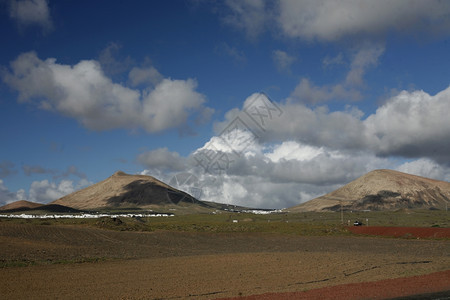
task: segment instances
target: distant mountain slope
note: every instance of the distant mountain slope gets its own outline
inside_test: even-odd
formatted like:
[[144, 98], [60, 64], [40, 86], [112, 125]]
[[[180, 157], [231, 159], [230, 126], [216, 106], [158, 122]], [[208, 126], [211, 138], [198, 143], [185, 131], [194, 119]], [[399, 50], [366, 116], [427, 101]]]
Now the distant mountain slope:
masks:
[[109, 178], [86, 188], [63, 197], [50, 204], [58, 204], [78, 209], [84, 210], [102, 208], [127, 207], [153, 208], [161, 206], [167, 206], [192, 205], [208, 207], [206, 203], [198, 200], [186, 193], [176, 189], [150, 176], [144, 175], [130, 175], [119, 171], [115, 173]]
[[333, 211], [340, 210], [341, 204], [344, 210], [392, 210], [406, 208], [445, 209], [447, 202], [450, 206], [450, 183], [413, 175], [392, 170], [381, 169], [372, 171], [336, 190], [332, 192], [299, 205], [288, 209], [288, 211], [294, 212], [311, 211]]
[[21, 201], [16, 201], [0, 207], [0, 211], [17, 210], [24, 210], [33, 209], [41, 206], [44, 204], [23, 200], [19, 200]]

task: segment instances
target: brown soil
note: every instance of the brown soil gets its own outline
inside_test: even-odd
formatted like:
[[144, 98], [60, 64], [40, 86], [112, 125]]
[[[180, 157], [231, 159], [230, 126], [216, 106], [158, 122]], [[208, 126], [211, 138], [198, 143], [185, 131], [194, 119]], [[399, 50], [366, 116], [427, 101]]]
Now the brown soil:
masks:
[[422, 299], [447, 299], [450, 294], [450, 270], [448, 271], [438, 272], [426, 275], [403, 278], [391, 279], [365, 283], [355, 283], [316, 289], [303, 292], [281, 293], [270, 293], [245, 297], [225, 298], [221, 300], [232, 299], [255, 300], [301, 299], [316, 300], [323, 299], [343, 299], [347, 300], [358, 299], [386, 299], [404, 297], [410, 298], [412, 297]]
[[[375, 282], [364, 286], [388, 284], [382, 280], [424, 275], [446, 271], [439, 274], [449, 282], [450, 258], [450, 244], [449, 240], [383, 239], [371, 237], [305, 237], [289, 235], [257, 234], [228, 234], [161, 232], [146, 233], [110, 231], [77, 226], [35, 225], [0, 222], [0, 263], [7, 267], [0, 268], [0, 289], [4, 299], [47, 298], [88, 298], [131, 299], [207, 299], [305, 291], [336, 286], [336, 290], [354, 290], [358, 283]], [[443, 286], [432, 286], [439, 280], [432, 280], [428, 285], [432, 292], [443, 290]], [[363, 288], [370, 294], [378, 297], [378, 291]], [[398, 296], [408, 295], [410, 291], [405, 289]], [[17, 264], [32, 264], [27, 267], [13, 266]], [[420, 286], [413, 280], [407, 279], [416, 286]]]
[[351, 232], [356, 234], [375, 235], [381, 236], [400, 237], [423, 238], [450, 238], [450, 228], [430, 228], [408, 227], [392, 227], [370, 226], [354, 226], [348, 228]]

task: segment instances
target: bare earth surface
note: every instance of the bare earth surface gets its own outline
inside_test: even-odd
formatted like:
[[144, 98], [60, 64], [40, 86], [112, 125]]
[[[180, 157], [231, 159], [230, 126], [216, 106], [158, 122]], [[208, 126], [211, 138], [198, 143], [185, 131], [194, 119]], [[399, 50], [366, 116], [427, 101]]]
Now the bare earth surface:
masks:
[[[416, 297], [420, 299], [450, 299], [450, 271], [444, 271], [426, 275], [403, 278], [391, 279], [365, 283], [354, 283], [315, 289], [302, 292], [274, 293], [270, 293], [245, 297], [228, 298], [228, 299], [259, 300], [292, 299], [306, 299], [310, 300], [317, 299], [344, 299], [348, 300], [359, 299], [380, 299], [403, 298], [416, 299]], [[435, 292], [437, 291], [445, 291], [443, 292]]]
[[394, 227], [372, 226], [353, 226], [348, 228], [352, 233], [359, 234], [394, 237], [419, 238], [450, 238], [450, 228], [429, 228], [407, 227]]
[[[323, 237], [308, 237], [274, 234], [238, 233], [231, 234], [160, 232], [143, 233], [110, 231], [79, 226], [35, 225], [0, 222], [0, 262], [6, 267], [0, 268], [0, 290], [2, 299], [108, 298], [113, 299], [207, 299], [254, 296], [247, 299], [298, 299], [303, 292], [318, 293], [316, 298], [331, 298], [323, 296], [327, 289], [334, 288], [335, 299], [351, 299], [396, 297], [428, 292], [450, 291], [450, 240], [403, 239], [347, 236]], [[378, 291], [394, 290], [387, 279], [396, 279], [393, 285], [399, 292], [393, 295], [384, 294], [370, 288], [378, 286]], [[293, 292], [297, 294], [272, 294]], [[423, 287], [417, 291], [411, 288]], [[423, 275], [436, 277], [419, 277]]]

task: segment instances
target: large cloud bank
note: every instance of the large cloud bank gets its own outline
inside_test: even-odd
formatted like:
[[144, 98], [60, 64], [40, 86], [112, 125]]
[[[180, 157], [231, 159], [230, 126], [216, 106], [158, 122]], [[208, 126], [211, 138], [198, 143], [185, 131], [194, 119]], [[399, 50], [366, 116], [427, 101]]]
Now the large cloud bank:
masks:
[[374, 114], [362, 119], [363, 113], [356, 108], [350, 108], [346, 111], [339, 111], [329, 112], [325, 106], [313, 109], [303, 105], [287, 104], [280, 104], [281, 109], [285, 112], [282, 118], [275, 120], [268, 130], [267, 140], [286, 139], [294, 139], [308, 144], [342, 150], [368, 150], [379, 156], [387, 156], [394, 155], [412, 158], [427, 157], [441, 163], [448, 163], [450, 156], [449, 148], [450, 132], [450, 87], [435, 95], [431, 95], [423, 91], [402, 92], [388, 100], [385, 104], [379, 107]]
[[[203, 200], [231, 203], [256, 207], [289, 207], [326, 193], [374, 169], [389, 168], [436, 179], [450, 180], [449, 154], [450, 126], [448, 116], [450, 112], [450, 88], [432, 96], [422, 91], [408, 92], [404, 91], [391, 98], [374, 113], [363, 119], [363, 113], [354, 107], [344, 111], [329, 112], [325, 107], [312, 109], [301, 104], [275, 103], [282, 113], [269, 118], [267, 113], [258, 112], [267, 119], [263, 134], [259, 134], [261, 129], [246, 116], [245, 112], [250, 104], [261, 97], [268, 101], [263, 94], [253, 94], [245, 101], [242, 109], [235, 109], [227, 113], [224, 121], [216, 124], [217, 135], [187, 157], [182, 157], [177, 153], [164, 148], [143, 153], [138, 157], [148, 169], [143, 173], [158, 176], [167, 181], [178, 172], [189, 172], [198, 177], [203, 189]], [[229, 126], [236, 123], [236, 119], [246, 126]]]

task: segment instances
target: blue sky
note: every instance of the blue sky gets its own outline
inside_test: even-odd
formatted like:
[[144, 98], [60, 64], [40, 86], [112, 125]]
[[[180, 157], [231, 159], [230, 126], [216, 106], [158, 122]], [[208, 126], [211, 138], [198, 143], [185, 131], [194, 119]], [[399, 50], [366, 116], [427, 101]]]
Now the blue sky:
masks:
[[[0, 204], [23, 199], [45, 203], [104, 179], [119, 169], [132, 174], [148, 174], [168, 182], [178, 174], [194, 174], [204, 200], [271, 208], [289, 207], [328, 192], [374, 169], [389, 168], [443, 180], [450, 181], [450, 58], [450, 3], [443, 1], [262, 1], [138, 1], [127, 3], [120, 1], [84, 1], [0, 0], [0, 127]], [[177, 186], [188, 191], [190, 186]]]

